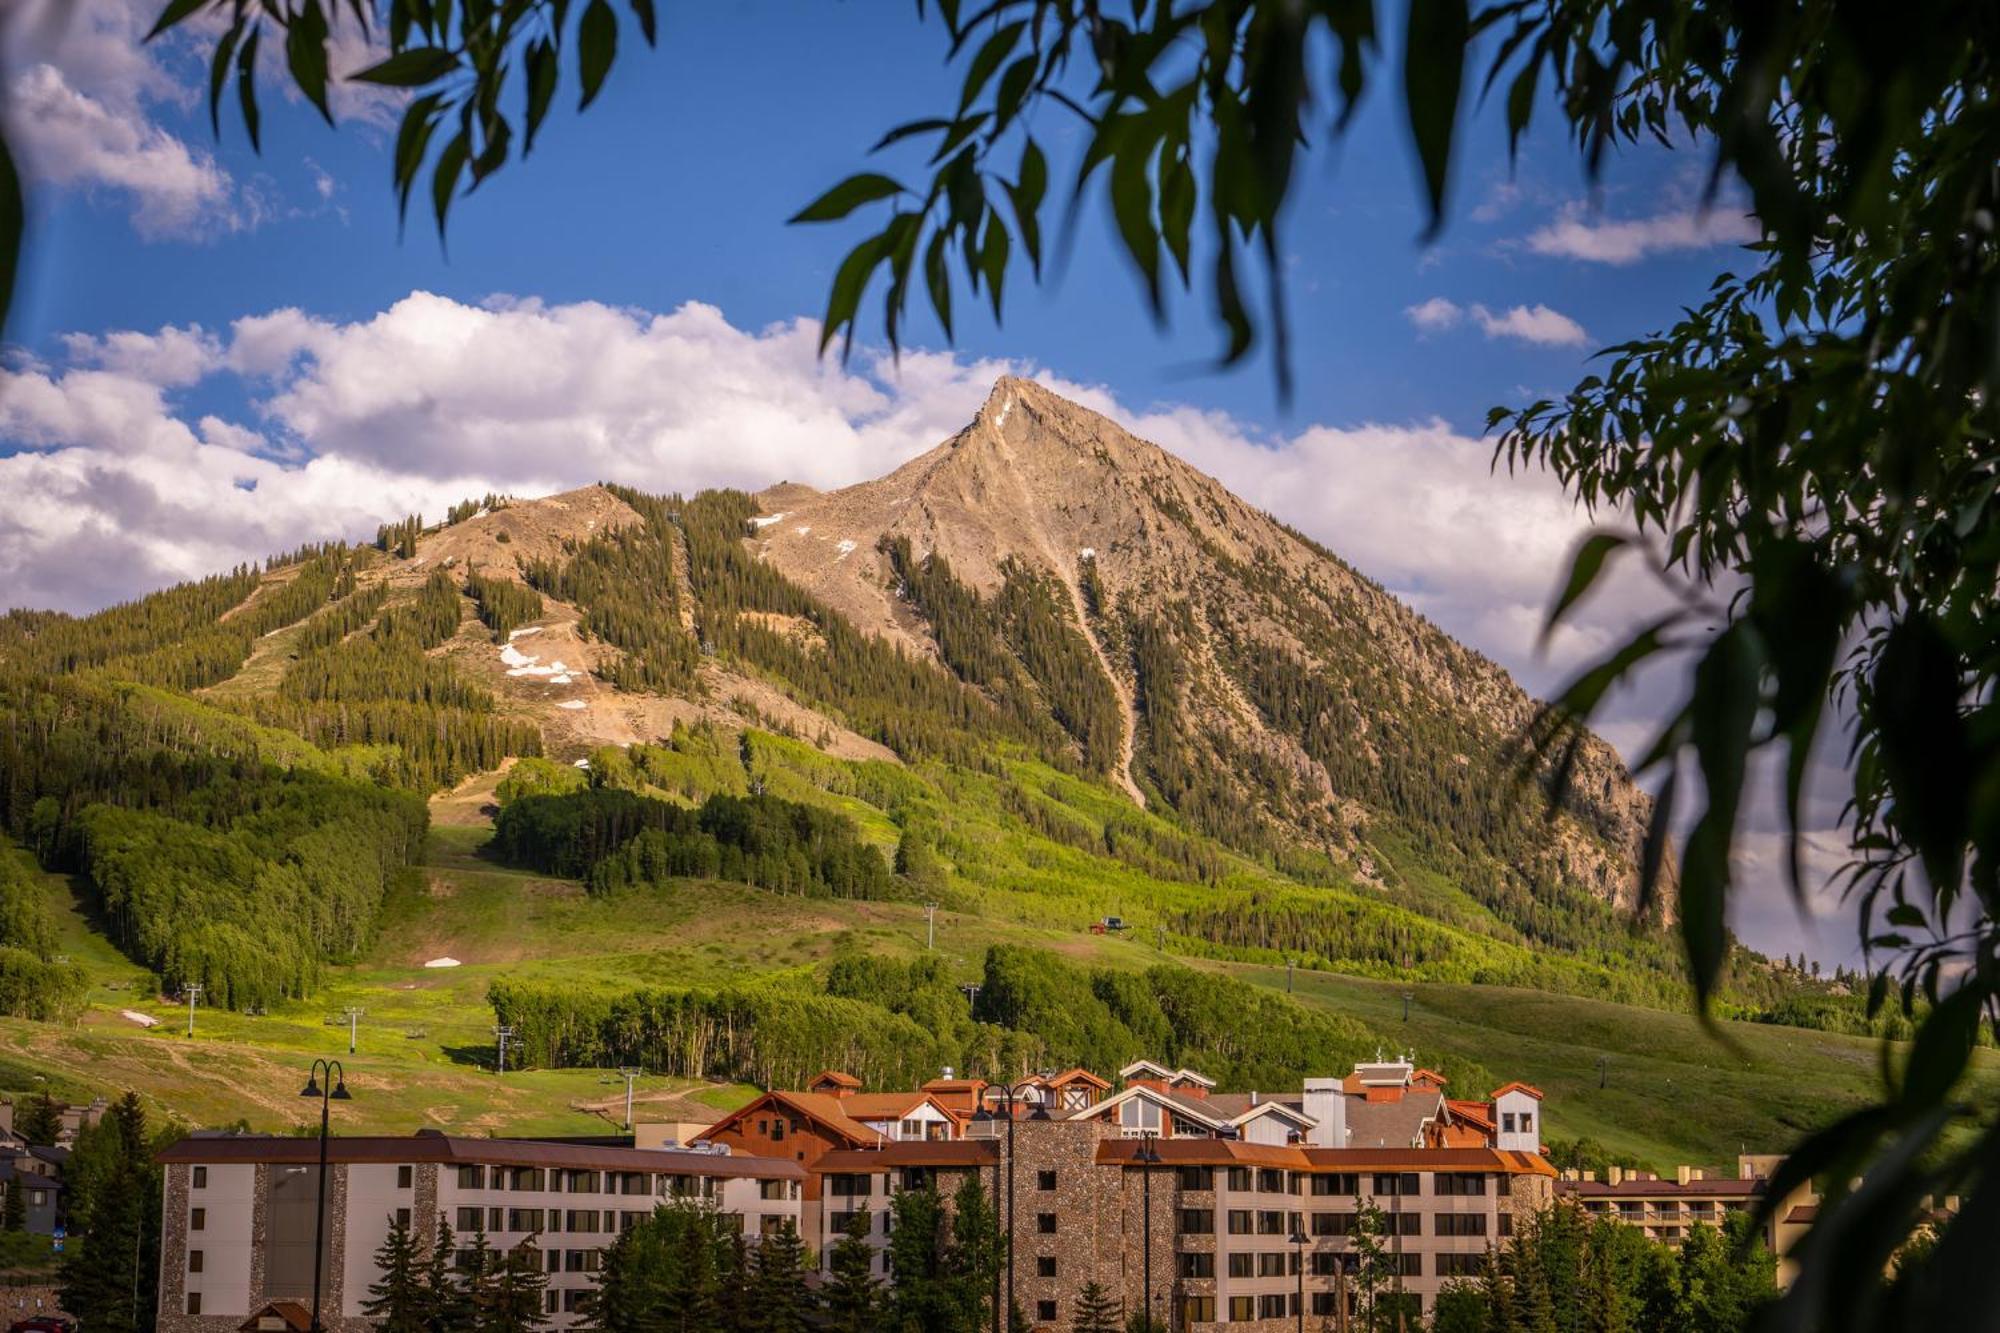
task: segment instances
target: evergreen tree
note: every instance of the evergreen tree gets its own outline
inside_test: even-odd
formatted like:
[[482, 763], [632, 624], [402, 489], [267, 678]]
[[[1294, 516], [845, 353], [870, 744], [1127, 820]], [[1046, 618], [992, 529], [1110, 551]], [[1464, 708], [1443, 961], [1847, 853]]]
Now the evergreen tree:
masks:
[[1093, 1280], [1085, 1283], [1076, 1297], [1072, 1322], [1073, 1333], [1120, 1333], [1124, 1326], [1120, 1305], [1099, 1282]]
[[1620, 1289], [1613, 1258], [1606, 1248], [1592, 1247], [1587, 1264], [1587, 1279], [1583, 1297], [1580, 1327], [1583, 1333], [1630, 1333], [1631, 1325], [1627, 1312], [1627, 1298]]
[[497, 1304], [497, 1259], [482, 1225], [475, 1233], [473, 1245], [459, 1274], [459, 1284], [462, 1295], [453, 1316], [454, 1322], [469, 1320], [470, 1333], [488, 1333], [493, 1327]]
[[1454, 1280], [1444, 1284], [1437, 1295], [1433, 1308], [1431, 1333], [1488, 1333], [1488, 1302], [1480, 1284], [1464, 1280]]
[[1531, 1249], [1517, 1241], [1511, 1252], [1514, 1265], [1515, 1296], [1512, 1333], [1557, 1333], [1555, 1308], [1547, 1276]]
[[431, 1333], [431, 1302], [424, 1285], [425, 1279], [421, 1258], [407, 1222], [399, 1217], [393, 1220], [389, 1234], [375, 1252], [374, 1262], [382, 1277], [369, 1287], [369, 1299], [363, 1303], [364, 1313], [377, 1322], [383, 1333]]
[[542, 1252], [531, 1238], [498, 1256], [490, 1286], [488, 1311], [479, 1333], [531, 1333], [545, 1327], [544, 1300], [547, 1278], [543, 1268]]
[[891, 1201], [892, 1221], [888, 1251], [892, 1281], [887, 1299], [888, 1326], [895, 1328], [912, 1328], [929, 1332], [956, 1329], [953, 1305], [944, 1282], [945, 1225], [943, 1203], [933, 1187], [900, 1191]]
[[869, 1242], [872, 1214], [864, 1207], [852, 1214], [842, 1235], [829, 1252], [829, 1277], [823, 1289], [828, 1325], [831, 1333], [874, 1333], [880, 1322], [881, 1290], [873, 1272], [875, 1249]]
[[18, 1108], [14, 1131], [30, 1144], [53, 1146], [61, 1130], [60, 1107], [45, 1089], [39, 1097]]
[[1511, 1275], [1497, 1253], [1489, 1248], [1482, 1265], [1480, 1289], [1485, 1301], [1486, 1315], [1484, 1333], [1514, 1333], [1514, 1290]]
[[93, 1189], [89, 1229], [82, 1245], [66, 1251], [60, 1268], [59, 1289], [62, 1307], [93, 1333], [150, 1333], [155, 1323], [162, 1187], [160, 1171], [151, 1160], [152, 1149], [143, 1108], [134, 1094], [128, 1093], [105, 1119], [96, 1136], [105, 1146], [104, 1174]]
[[25, 1194], [18, 1181], [10, 1177], [4, 1184], [4, 1199], [0, 1199], [0, 1230], [19, 1233], [25, 1230], [26, 1221]]
[[456, 1237], [447, 1219], [440, 1212], [430, 1250], [423, 1260], [423, 1316], [426, 1333], [477, 1333], [477, 1314], [473, 1308], [470, 1289], [456, 1266]]
[[784, 1219], [776, 1231], [764, 1234], [754, 1251], [751, 1267], [748, 1333], [804, 1333], [813, 1326], [813, 1300], [805, 1284], [807, 1254], [792, 1221]]
[[1385, 1243], [1390, 1224], [1386, 1212], [1371, 1200], [1357, 1196], [1355, 1226], [1351, 1241], [1353, 1254], [1355, 1287], [1361, 1308], [1362, 1327], [1373, 1330], [1377, 1325], [1379, 1293], [1394, 1281], [1397, 1261]]
[[1006, 1242], [995, 1210], [977, 1172], [967, 1176], [953, 1197], [950, 1243], [943, 1264], [950, 1306], [959, 1327], [976, 1329], [989, 1324], [996, 1279], [1003, 1266]]

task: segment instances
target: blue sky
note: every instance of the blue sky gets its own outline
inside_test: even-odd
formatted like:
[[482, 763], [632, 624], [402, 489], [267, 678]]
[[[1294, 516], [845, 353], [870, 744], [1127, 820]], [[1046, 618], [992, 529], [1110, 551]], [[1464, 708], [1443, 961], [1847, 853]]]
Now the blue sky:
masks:
[[[963, 300], [955, 349], [923, 314], [900, 367], [865, 340], [849, 368], [814, 360], [814, 320], [855, 226], [787, 227], [787, 216], [851, 169], [885, 128], [950, 103], [943, 34], [899, 2], [664, 4], [660, 50], [627, 48], [600, 101], [582, 116], [559, 108], [531, 160], [508, 168], [455, 210], [447, 253], [421, 215], [399, 241], [388, 175], [394, 106], [349, 96], [338, 132], [267, 86], [263, 155], [251, 154], [233, 110], [211, 137], [194, 43], [138, 44], [158, 0], [78, 0], [66, 28], [35, 22], [59, 0], [11, 5], [0, 59], [14, 140], [32, 189], [31, 251], [0, 400], [0, 601], [84, 610], [305, 540], [370, 534], [376, 521], [491, 488], [530, 494], [608, 477], [662, 490], [801, 479], [828, 486], [876, 475], [952, 433], [1002, 370], [1038, 374], [1179, 453], [1330, 546], [1543, 691], [1638, 613], [1649, 596], [1635, 579], [1600, 600], [1546, 660], [1531, 648], [1552, 579], [1583, 523], [1547, 478], [1489, 478], [1486, 409], [1574, 383], [1593, 349], [1667, 322], [1728, 263], [1741, 216], [1697, 211], [1700, 152], [1630, 151], [1591, 192], [1573, 150], [1545, 128], [1511, 171], [1495, 115], [1468, 116], [1448, 228], [1426, 247], [1421, 192], [1391, 85], [1374, 88], [1350, 136], [1309, 154], [1285, 238], [1299, 390], [1281, 410], [1267, 360], [1222, 375], [1204, 369], [1216, 346], [1199, 299], [1179, 299], [1171, 328], [1156, 329], [1105, 220], [1089, 212], [1058, 284], [1014, 287], [1003, 326]], [[1605, 734], [1631, 752], [1666, 698], [1664, 680], [1619, 701]], [[1741, 927], [1764, 948], [1797, 949], [1797, 921], [1771, 894]], [[1039, 126], [1059, 163], [1070, 132], [1047, 118]], [[1845, 939], [1822, 931], [1829, 960]]]

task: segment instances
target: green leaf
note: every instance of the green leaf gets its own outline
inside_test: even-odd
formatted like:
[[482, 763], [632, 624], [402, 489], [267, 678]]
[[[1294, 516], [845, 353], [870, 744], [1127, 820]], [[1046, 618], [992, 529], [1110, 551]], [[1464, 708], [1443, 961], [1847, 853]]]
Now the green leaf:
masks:
[[925, 277], [933, 307], [948, 342], [952, 337], [951, 292], [946, 249], [949, 233], [941, 228], [934, 232], [932, 239], [926, 249], [925, 262]]
[[232, 57], [244, 31], [244, 23], [240, 18], [219, 39], [210, 65], [209, 98], [212, 132], [216, 137], [220, 138], [220, 101], [227, 79]]
[[1411, 0], [1404, 49], [1404, 100], [1429, 198], [1431, 219], [1427, 234], [1435, 235], [1443, 223], [1446, 188], [1470, 29], [1467, 0]]
[[0, 334], [4, 334], [14, 295], [25, 226], [25, 201], [20, 179], [5, 133], [0, 133]]
[[830, 288], [828, 306], [822, 329], [819, 349], [822, 354], [841, 331], [846, 330], [845, 348], [851, 348], [852, 328], [863, 292], [874, 271], [888, 255], [890, 233], [886, 230], [857, 244], [844, 259]]
[[1134, 136], [1128, 136], [1119, 146], [1112, 159], [1110, 191], [1115, 221], [1126, 249], [1144, 277], [1149, 307], [1157, 323], [1164, 316], [1159, 281], [1159, 237], [1154, 225], [1152, 188], [1148, 172], [1146, 145]]
[[239, 48], [237, 58], [237, 78], [240, 106], [248, 137], [254, 151], [261, 151], [260, 138], [260, 116], [256, 98], [255, 85], [256, 52], [260, 41], [262, 24], [252, 26], [249, 37]]
[[657, 44], [657, 16], [654, 0], [629, 0], [630, 6], [639, 25], [644, 40], [649, 47]]
[[1588, 591], [1602, 572], [1609, 557], [1630, 544], [1630, 539], [1624, 535], [1597, 530], [1586, 536], [1579, 545], [1572, 560], [1568, 578], [1546, 617], [1538, 641], [1538, 649], [1546, 649], [1548, 642], [1564, 616]]
[[525, 129], [523, 156], [532, 151], [537, 132], [552, 103], [559, 77], [558, 57], [554, 44], [545, 38], [528, 43], [523, 55], [523, 73], [527, 94], [527, 107], [524, 119]]
[[147, 35], [146, 40], [150, 41], [183, 21], [208, 4], [211, 0], [170, 0]]
[[438, 109], [442, 101], [442, 94], [432, 93], [416, 99], [406, 110], [400, 125], [394, 155], [393, 173], [397, 192], [399, 226], [406, 217], [408, 202], [419, 170], [438, 122]]
[[377, 64], [347, 76], [350, 80], [394, 87], [419, 87], [444, 77], [460, 66], [460, 59], [454, 52], [442, 48], [425, 46], [408, 49], [391, 56]]
[[1961, 690], [1958, 657], [1934, 621], [1920, 613], [1910, 613], [1892, 627], [1884, 641], [1871, 682], [1882, 765], [1894, 797], [1897, 825], [1921, 856], [1933, 891], [1948, 894], [1957, 889], [1963, 859], [1975, 765], [1959, 702]]
[[971, 62], [963, 82], [959, 110], [961, 116], [970, 107], [1001, 62], [1012, 49], [1026, 27], [1025, 20], [1014, 22], [999, 28], [983, 43]]
[[877, 173], [856, 173], [833, 187], [790, 219], [793, 224], [831, 221], [843, 218], [861, 206], [903, 193], [906, 188], [891, 177]]
[[1751, 626], [1739, 621], [1718, 635], [1695, 669], [1690, 711], [1690, 735], [1702, 773], [1706, 806], [1689, 835], [1683, 866], [1680, 900], [1682, 935], [1698, 1000], [1705, 1014], [1727, 955], [1726, 902], [1730, 884], [1729, 858], [1744, 781], [1752, 731], [1761, 703], [1762, 654]]
[[1000, 321], [1005, 274], [1010, 244], [1008, 233], [996, 211], [989, 212], [980, 253], [980, 268], [985, 278], [996, 324]]
[[470, 137], [468, 129], [461, 129], [441, 152], [433, 172], [432, 199], [437, 226], [441, 238], [444, 233], [446, 220], [459, 177], [466, 166], [470, 155]]
[[318, 0], [306, 0], [286, 24], [286, 49], [289, 72], [300, 91], [330, 125], [333, 121], [327, 94], [328, 72], [327, 43], [329, 32], [326, 18]]
[[591, 0], [583, 15], [578, 29], [579, 71], [582, 92], [579, 109], [587, 108], [599, 92], [615, 58], [617, 35], [617, 21], [608, 0]]
[[1965, 1069], [1978, 1035], [1987, 996], [1986, 989], [1974, 980], [1961, 985], [1934, 1005], [1913, 1039], [1904, 1072], [1901, 1099], [1906, 1113], [1919, 1113], [1941, 1105]]

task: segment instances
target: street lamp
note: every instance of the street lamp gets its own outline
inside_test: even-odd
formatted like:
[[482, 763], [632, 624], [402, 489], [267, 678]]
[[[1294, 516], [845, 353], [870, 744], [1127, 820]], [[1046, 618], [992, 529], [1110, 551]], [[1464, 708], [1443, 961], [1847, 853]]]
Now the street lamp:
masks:
[[[1006, 1258], [1006, 1285], [1007, 1317], [1010, 1328], [1015, 1301], [1015, 1241], [1017, 1236], [1015, 1198], [1017, 1108], [1023, 1094], [1037, 1091], [1037, 1084], [1024, 1081], [1014, 1085], [990, 1084], [980, 1090], [977, 1106], [983, 1111], [988, 1109], [988, 1099], [997, 1094], [1003, 1099], [1007, 1109], [1004, 1113], [1008, 1127], [1005, 1153], [1007, 1161], [1006, 1220], [1007, 1251]], [[1038, 1102], [1031, 1118], [1042, 1121], [1052, 1120], [1046, 1108]], [[996, 1325], [1000, 1316], [996, 1309]]]
[[[313, 1295], [311, 1333], [324, 1333], [321, 1318], [321, 1300], [326, 1212], [326, 1181], [331, 1100], [352, 1100], [344, 1084], [344, 1070], [337, 1060], [315, 1059], [309, 1074], [309, 1081], [299, 1095], [308, 1098], [319, 1098], [322, 1102], [322, 1118], [319, 1137], [318, 1188], [316, 1207]], [[325, 1078], [325, 1087], [319, 1080], [323, 1069]]]
[[1151, 1261], [1152, 1255], [1150, 1221], [1151, 1215], [1150, 1178], [1153, 1166], [1162, 1160], [1154, 1147], [1155, 1133], [1149, 1130], [1141, 1135], [1141, 1146], [1136, 1158], [1141, 1167], [1143, 1204], [1142, 1279], [1144, 1287], [1144, 1300], [1146, 1333], [1156, 1333], [1153, 1313], [1154, 1290], [1151, 1275]]
[[1289, 1237], [1295, 1248], [1295, 1267], [1297, 1276], [1296, 1313], [1296, 1327], [1299, 1333], [1303, 1333], [1305, 1306], [1305, 1268], [1303, 1260], [1304, 1247], [1308, 1240], [1300, 1220], [1295, 1213], [1293, 1234]]

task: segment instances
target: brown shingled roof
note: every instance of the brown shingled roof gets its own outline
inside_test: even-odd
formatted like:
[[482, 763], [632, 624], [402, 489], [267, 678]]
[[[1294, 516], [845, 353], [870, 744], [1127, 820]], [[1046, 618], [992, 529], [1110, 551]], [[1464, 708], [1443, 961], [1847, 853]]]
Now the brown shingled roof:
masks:
[[938, 1141], [897, 1141], [872, 1149], [839, 1149], [822, 1154], [811, 1169], [819, 1173], [863, 1174], [905, 1167], [989, 1166], [999, 1159], [999, 1146], [994, 1140], [942, 1140]]
[[[804, 1172], [795, 1162], [755, 1156], [633, 1148], [528, 1139], [493, 1139], [421, 1133], [408, 1136], [340, 1136], [327, 1139], [327, 1160], [334, 1163], [396, 1163], [483, 1164], [802, 1180]], [[234, 1164], [238, 1163], [313, 1164], [319, 1160], [319, 1140], [312, 1138], [225, 1135], [186, 1137], [156, 1154], [160, 1164]]]

